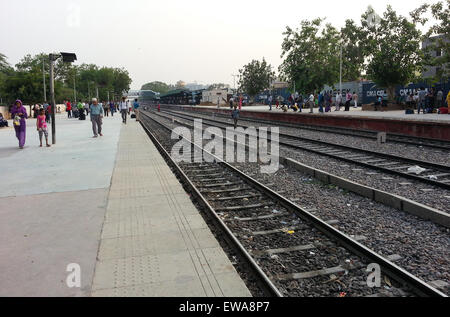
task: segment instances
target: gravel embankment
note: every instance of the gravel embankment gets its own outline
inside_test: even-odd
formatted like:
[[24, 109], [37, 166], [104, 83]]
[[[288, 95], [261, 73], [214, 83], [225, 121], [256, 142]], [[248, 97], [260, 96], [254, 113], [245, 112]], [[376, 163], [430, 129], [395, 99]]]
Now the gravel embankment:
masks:
[[[290, 134], [314, 140], [318, 140], [341, 145], [350, 146], [361, 149], [405, 157], [418, 160], [427, 161], [444, 165], [450, 166], [450, 152], [445, 150], [420, 146], [389, 142], [381, 145], [378, 145], [376, 140], [354, 136], [344, 135], [337, 133], [315, 131], [298, 128], [280, 127], [280, 133]], [[247, 126], [261, 127], [266, 127], [267, 123], [259, 123], [251, 121], [247, 121], [244, 119], [240, 119], [238, 124], [243, 124]], [[207, 119], [212, 119], [211, 115], [200, 114], [194, 113], [194, 115]], [[233, 120], [220, 117], [215, 117], [216, 120], [226, 121], [231, 124]], [[277, 126], [275, 121], [272, 126]]]
[[445, 212], [450, 213], [450, 191], [442, 188], [399, 176], [372, 170], [355, 164], [348, 163], [344, 163], [335, 159], [305, 151], [280, 148], [280, 155], [284, 157], [290, 158], [307, 165], [338, 176], [349, 179], [358, 183], [401, 196]]
[[[321, 183], [295, 170], [283, 167], [274, 174], [260, 174], [259, 164], [235, 164], [239, 169], [265, 183], [273, 183], [272, 189], [279, 191], [287, 191], [282, 195], [294, 201], [299, 205], [309, 209], [314, 209], [314, 214], [323, 220], [339, 220], [335, 227], [349, 235], [361, 235], [367, 238], [360, 242], [384, 256], [398, 254], [402, 258], [395, 263], [427, 282], [435, 280], [443, 280], [450, 284], [450, 230], [412, 215], [381, 204], [333, 186]], [[445, 292], [449, 294], [450, 290], [446, 288]]]
[[[274, 174], [260, 174], [260, 165], [253, 163], [238, 164], [234, 165], [246, 173], [266, 184], [271, 183], [270, 187], [277, 191], [284, 191], [283, 195], [305, 208], [314, 209], [313, 213], [325, 221], [337, 220], [335, 227], [349, 235], [366, 236], [362, 243], [382, 255], [398, 254], [401, 258], [395, 263], [426, 281], [441, 280], [450, 283], [450, 235], [448, 229], [400, 211], [330, 185], [323, 184], [293, 169], [282, 167]], [[367, 275], [364, 264], [353, 258], [340, 248], [335, 253], [336, 246], [332, 243], [316, 251], [299, 252], [281, 255], [274, 258], [263, 258], [259, 260], [273, 275], [298, 272], [300, 267], [309, 270], [318, 266], [329, 267], [335, 265], [346, 265], [347, 261], [358, 266], [349, 274], [335, 278], [331, 276], [302, 280], [290, 280], [279, 283], [280, 288], [291, 296], [335, 296], [344, 290], [351, 290], [348, 296], [368, 295], [384, 289], [377, 290], [369, 289], [364, 282]], [[283, 233], [274, 235], [252, 236], [251, 231], [263, 230], [297, 224], [299, 220], [286, 216], [258, 223], [241, 226], [230, 220], [229, 225], [241, 233], [240, 239], [248, 249], [265, 249], [292, 245], [292, 239], [301, 244], [322, 239], [320, 232], [311, 232], [305, 228], [299, 230], [292, 236]], [[297, 157], [299, 161], [309, 165], [305, 160], [311, 158], [311, 153], [304, 153], [305, 157]], [[377, 175], [366, 175], [364, 171], [352, 171], [365, 175], [366, 179], [375, 179]], [[339, 161], [334, 167], [340, 171], [350, 167], [343, 166]], [[323, 288], [317, 288], [317, 282], [327, 285]], [[324, 164], [321, 157], [316, 159], [316, 163]], [[327, 167], [333, 159], [326, 158]], [[384, 279], [383, 286], [392, 282]], [[450, 288], [443, 290], [446, 294], [450, 294]], [[273, 206], [283, 212], [287, 211], [277, 206]], [[386, 180], [379, 180], [380, 184], [384, 184]], [[395, 176], [394, 178], [388, 182], [395, 183]], [[425, 194], [432, 197], [434, 192]], [[347, 174], [341, 176], [352, 179]], [[414, 185], [405, 185], [409, 188]], [[251, 199], [252, 203], [258, 201]]]

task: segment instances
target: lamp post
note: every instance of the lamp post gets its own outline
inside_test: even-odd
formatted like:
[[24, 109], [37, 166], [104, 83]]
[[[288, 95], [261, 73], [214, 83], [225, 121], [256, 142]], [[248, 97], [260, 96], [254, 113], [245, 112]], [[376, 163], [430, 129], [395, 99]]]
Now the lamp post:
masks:
[[75, 61], [77, 59], [75, 54], [73, 53], [62, 53], [62, 52], [59, 54], [52, 54], [54, 53], [49, 54], [50, 72], [50, 84], [51, 106], [52, 129], [52, 144], [56, 144], [56, 132], [55, 119], [56, 107], [54, 87], [54, 62], [62, 56], [63, 62], [67, 62], [71, 63]]
[[233, 76], [234, 82], [234, 86], [233, 86], [236, 94], [236, 78], [238, 75], [233, 74], [230, 76]]
[[340, 51], [340, 85], [339, 90], [340, 88], [340, 93], [342, 96], [342, 42], [341, 40]]
[[46, 93], [46, 89], [45, 72], [45, 66], [44, 68], [45, 59], [43, 59], [42, 64], [43, 79], [43, 83], [44, 97], [44, 101], [46, 104], [47, 100]]
[[77, 99], [76, 90], [76, 71], [74, 74], [74, 101], [75, 103]]

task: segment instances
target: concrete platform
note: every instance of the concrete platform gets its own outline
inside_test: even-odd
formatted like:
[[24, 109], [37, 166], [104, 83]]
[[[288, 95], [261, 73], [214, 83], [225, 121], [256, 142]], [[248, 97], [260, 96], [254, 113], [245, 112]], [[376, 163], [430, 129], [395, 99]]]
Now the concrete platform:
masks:
[[[20, 150], [12, 128], [0, 128], [0, 164], [2, 179], [0, 186], [0, 296], [89, 296], [93, 275], [112, 173], [114, 167], [121, 125], [120, 118], [104, 118], [104, 137], [93, 139], [90, 121], [69, 120], [65, 116], [57, 115], [57, 144], [49, 148], [40, 148], [34, 119], [27, 120], [27, 139], [25, 148]], [[78, 263], [81, 268], [81, 288], [69, 288], [65, 282], [69, 273], [66, 269], [69, 263]]]
[[[49, 148], [40, 148], [34, 119], [27, 120], [27, 141], [25, 149], [19, 151], [13, 128], [0, 129], [0, 161], [2, 180], [0, 187], [0, 296], [232, 296], [250, 296], [250, 293], [177, 180], [138, 124], [132, 119], [125, 127], [118, 116], [104, 119], [104, 136], [93, 140], [90, 121], [69, 120], [63, 116], [57, 116], [57, 144]], [[81, 268], [81, 287], [67, 287], [67, 264], [78, 263]]]
[[[351, 111], [346, 112], [342, 110], [338, 112], [333, 111], [328, 113], [318, 113], [318, 109], [314, 109], [314, 114], [309, 113], [309, 108], [300, 113], [291, 111], [285, 112], [274, 107], [270, 112], [268, 106], [248, 106], [242, 108], [240, 118], [255, 118], [273, 121], [274, 122], [283, 122], [332, 127], [341, 127], [385, 132], [426, 138], [446, 140], [450, 141], [450, 114], [419, 114], [407, 115], [400, 111], [390, 111], [386, 112], [376, 111], [361, 111], [361, 108], [351, 108]], [[219, 108], [207, 106], [162, 105], [162, 108], [166, 107], [173, 109], [189, 109], [195, 111], [217, 112], [222, 113], [229, 114], [230, 110], [228, 106]]]
[[250, 296], [250, 293], [184, 190], [142, 128], [133, 121], [128, 125], [122, 128], [116, 164], [113, 175], [93, 283], [93, 296]]
[[[318, 108], [314, 108], [314, 114], [319, 114], [327, 116], [336, 116], [341, 117], [348, 116], [356, 118], [363, 117], [381, 119], [399, 119], [435, 122], [445, 122], [450, 123], [450, 114], [412, 114], [406, 115], [404, 110], [384, 111], [362, 111], [361, 107], [355, 108], [350, 106], [350, 111], [346, 112], [342, 106], [340, 111], [334, 111], [334, 105], [332, 108], [332, 112], [324, 113], [319, 113]], [[270, 112], [268, 105], [256, 105], [254, 106], [249, 106], [243, 107], [241, 111], [246, 112], [246, 111], [257, 112]], [[309, 108], [304, 110], [301, 112], [293, 112], [291, 109], [285, 114], [296, 115], [310, 115]], [[272, 112], [277, 113], [284, 113], [281, 109], [277, 109], [274, 105], [272, 108]], [[209, 106], [196, 106], [195, 108], [217, 109], [217, 107]], [[229, 107], [220, 107], [220, 109], [229, 109]], [[188, 108], [193, 106], [184, 106]]]

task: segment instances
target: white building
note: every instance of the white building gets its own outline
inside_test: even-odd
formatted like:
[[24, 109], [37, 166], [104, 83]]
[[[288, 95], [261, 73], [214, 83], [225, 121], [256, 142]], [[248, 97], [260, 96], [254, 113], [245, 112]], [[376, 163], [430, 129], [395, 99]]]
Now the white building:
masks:
[[216, 105], [219, 103], [219, 105], [222, 105], [227, 103], [227, 99], [228, 93], [229, 95], [228, 89], [215, 89], [211, 90], [206, 90], [202, 92], [202, 103], [212, 103]]

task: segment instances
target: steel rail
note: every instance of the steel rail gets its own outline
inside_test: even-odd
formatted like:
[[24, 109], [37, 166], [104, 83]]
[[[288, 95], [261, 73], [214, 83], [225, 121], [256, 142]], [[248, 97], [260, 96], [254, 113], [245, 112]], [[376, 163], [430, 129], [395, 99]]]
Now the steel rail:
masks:
[[[380, 131], [369, 130], [361, 129], [362, 130], [342, 127], [335, 127], [317, 126], [299, 123], [300, 124], [292, 124], [285, 122], [277, 121], [277, 124], [282, 127], [300, 129], [330, 133], [334, 133], [338, 130], [340, 134], [376, 140], [377, 139], [377, 135]], [[386, 141], [397, 143], [402, 143], [410, 145], [423, 146], [446, 150], [450, 150], [450, 141], [440, 140], [429, 138], [405, 135], [393, 133], [386, 133]], [[247, 121], [272, 124], [274, 122], [269, 120], [256, 118], [242, 117], [241, 120]], [[198, 113], [206, 115], [210, 115], [212, 112], [196, 111]], [[227, 115], [221, 113], [217, 113], [214, 115], [221, 117], [227, 117]], [[189, 110], [181, 109], [178, 111], [187, 112], [192, 112]], [[171, 109], [167, 111], [176, 111]]]
[[[382, 272], [405, 286], [410, 287], [418, 296], [431, 297], [447, 297], [447, 295], [426, 283], [422, 280], [383, 257], [345, 234], [296, 204], [287, 199], [228, 163], [189, 140], [183, 138], [193, 146], [198, 148], [204, 153], [215, 158], [216, 162], [226, 167], [239, 175], [245, 182], [261, 191], [282, 205], [287, 209], [292, 211], [300, 217], [313, 225], [323, 233], [355, 254], [361, 257], [366, 258], [381, 266]], [[207, 204], [212, 212], [218, 218], [212, 207], [208, 204], [199, 191], [195, 189], [195, 191], [202, 201]], [[171, 131], [169, 127], [155, 120], [146, 114], [143, 114], [148, 118]], [[178, 167], [183, 176], [187, 177]], [[240, 247], [242, 246], [233, 235]], [[222, 225], [227, 226], [219, 219]], [[195, 187], [188, 179], [190, 185]], [[245, 253], [252, 258], [247, 252]], [[168, 155], [167, 151], [163, 151]], [[263, 272], [259, 267], [259, 271]], [[227, 230], [232, 235], [231, 231]]]
[[[163, 146], [151, 132], [149, 128], [148, 129], [141, 120], [141, 125], [147, 134], [163, 156], [175, 170], [178, 175], [191, 191], [198, 200], [206, 209], [214, 222], [227, 237], [227, 239], [234, 247], [251, 268], [254, 273], [260, 280], [259, 284], [267, 295], [278, 297], [283, 297], [282, 293], [277, 288], [258, 265], [250, 254], [245, 249], [239, 241], [218, 215], [212, 207], [203, 196], [197, 188], [190, 180], [180, 167], [172, 158], [169, 153], [165, 150]], [[171, 129], [150, 117], [142, 111], [141, 114], [147, 117], [161, 126], [170, 131]]]
[[[388, 173], [411, 179], [446, 189], [450, 189], [450, 183], [446, 183], [420, 176], [390, 169], [385, 167], [367, 163], [354, 159], [341, 156], [332, 153], [328, 153], [318, 150], [312, 149], [306, 146], [302, 146], [298, 144], [294, 144], [281, 140], [281, 138], [291, 139], [299, 141], [303, 141], [329, 147], [339, 148], [343, 150], [357, 152], [369, 155], [392, 160], [402, 163], [402, 162], [411, 164], [420, 165], [427, 167], [431, 167], [437, 171], [448, 173], [450, 173], [450, 167], [430, 162], [417, 160], [398, 156], [390, 154], [361, 149], [353, 147], [331, 143], [324, 141], [314, 140], [292, 135], [280, 133], [280, 137], [279, 144], [293, 148], [305, 150], [317, 154], [334, 158], [340, 160], [363, 166], [368, 168], [375, 169]], [[197, 117], [189, 115], [185, 115], [169, 112], [167, 114], [188, 120], [192, 120]], [[202, 120], [216, 123], [224, 125], [227, 122], [211, 119], [202, 118]], [[221, 126], [205, 123], [208, 125], [217, 127]], [[242, 125], [239, 127], [248, 128], [248, 126]]]

